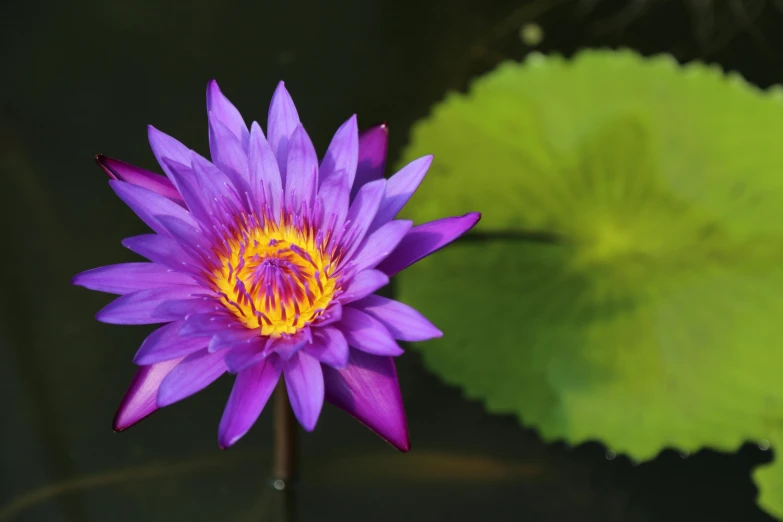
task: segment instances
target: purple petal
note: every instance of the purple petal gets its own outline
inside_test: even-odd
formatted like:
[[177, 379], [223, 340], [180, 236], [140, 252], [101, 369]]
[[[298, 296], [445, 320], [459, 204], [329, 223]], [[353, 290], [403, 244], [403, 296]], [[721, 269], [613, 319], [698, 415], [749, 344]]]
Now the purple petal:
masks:
[[351, 349], [348, 367], [342, 370], [323, 367], [326, 400], [350, 414], [399, 450], [405, 452], [410, 449], [410, 444], [403, 402], [393, 358], [375, 356]]
[[396, 342], [386, 327], [375, 318], [357, 309], [344, 306], [342, 320], [337, 324], [337, 328], [341, 330], [350, 346], [359, 350], [375, 355], [396, 356], [401, 355], [403, 351]]
[[226, 372], [226, 366], [224, 362], [222, 353], [210, 353], [206, 349], [187, 355], [163, 380], [157, 395], [157, 407], [164, 407], [179, 401], [192, 395], [201, 390], [216, 380]]
[[396, 220], [387, 223], [370, 234], [356, 253], [351, 264], [352, 268], [357, 271], [362, 271], [376, 266], [393, 252], [406, 235], [412, 229], [413, 221]]
[[258, 418], [277, 384], [281, 373], [281, 365], [273, 360], [267, 359], [261, 363], [253, 366], [243, 371], [238, 374], [220, 423], [218, 441], [221, 449], [225, 449], [231, 446], [249, 431]]
[[206, 224], [212, 224], [212, 219], [209, 210], [209, 206], [203, 190], [199, 183], [198, 177], [192, 168], [189, 163], [186, 165], [165, 157], [161, 160], [167, 167], [171, 177], [174, 179], [191, 214], [200, 222]]
[[349, 206], [349, 201], [350, 187], [348, 178], [343, 171], [338, 171], [337, 173], [321, 183], [318, 193], [318, 197], [321, 205], [321, 222], [323, 226], [329, 227], [333, 230], [338, 230], [342, 228], [348, 212]]
[[339, 298], [342, 303], [349, 303], [363, 298], [373, 293], [389, 283], [389, 278], [383, 272], [375, 270], [365, 270], [357, 274], [350, 282], [344, 292]]
[[356, 194], [361, 187], [366, 184], [384, 177], [384, 173], [388, 142], [388, 127], [384, 124], [369, 129], [360, 134], [359, 139], [359, 154], [356, 175], [353, 185], [351, 195], [351, 199], [355, 198]]
[[191, 157], [191, 165], [197, 177], [205, 202], [209, 202], [206, 206], [210, 213], [216, 216], [220, 222], [227, 222], [243, 211], [248, 210], [244, 203], [246, 199], [244, 195], [240, 195], [239, 189], [225, 173], [200, 155], [193, 153]]
[[317, 330], [313, 335], [313, 342], [305, 346], [304, 351], [321, 362], [335, 368], [341, 369], [347, 367], [349, 355], [349, 350], [347, 342], [344, 336], [338, 329], [331, 327], [325, 327]]
[[185, 336], [210, 336], [215, 334], [224, 330], [234, 329], [239, 330], [244, 328], [233, 316], [226, 313], [203, 313], [191, 315], [185, 318], [183, 327], [180, 331], [180, 335]]
[[269, 108], [267, 131], [269, 144], [277, 159], [283, 186], [285, 186], [286, 171], [288, 154], [288, 144], [290, 137], [300, 122], [296, 108], [282, 81], [280, 81], [274, 93]]
[[324, 402], [324, 382], [320, 361], [300, 351], [284, 363], [283, 370], [290, 403], [295, 415], [304, 429], [308, 431], [313, 431], [319, 417]]
[[266, 356], [264, 349], [268, 340], [259, 336], [256, 336], [242, 343], [231, 347], [225, 356], [226, 365], [231, 373], [239, 373], [264, 360]]
[[180, 359], [189, 354], [202, 349], [208, 345], [210, 338], [180, 337], [179, 331], [184, 321], [177, 321], [168, 324], [154, 331], [144, 341], [134, 357], [134, 363], [141, 366], [149, 365], [175, 359]]
[[185, 299], [165, 301], [158, 306], [152, 313], [153, 316], [170, 321], [182, 319], [191, 314], [199, 314], [220, 312], [226, 309], [215, 298], [206, 296], [189, 299]]
[[384, 194], [386, 181], [382, 179], [367, 184], [362, 187], [350, 207], [346, 219], [346, 230], [345, 235], [339, 238], [346, 247], [345, 259], [351, 259], [356, 249], [364, 238], [369, 227], [373, 220]]
[[172, 137], [149, 125], [148, 128], [148, 138], [150, 145], [157, 160], [163, 170], [179, 192], [179, 187], [176, 180], [162, 158], [168, 158], [178, 163], [186, 165], [190, 163], [190, 149]]
[[73, 277], [72, 284], [84, 287], [93, 290], [122, 295], [141, 290], [180, 285], [195, 286], [195, 281], [189, 275], [173, 271], [166, 267], [152, 263], [125, 263], [96, 268], [83, 272]]
[[110, 303], [96, 314], [96, 320], [111, 324], [153, 324], [167, 321], [154, 316], [153, 311], [163, 302], [168, 300], [189, 298], [195, 294], [204, 291], [202, 288], [194, 286], [172, 286], [138, 291], [121, 296]]
[[123, 181], [146, 188], [163, 196], [179, 204], [184, 206], [184, 200], [171, 181], [160, 175], [115, 159], [110, 158], [99, 154], [95, 158], [98, 164], [107, 174], [112, 179]]
[[231, 181], [241, 199], [250, 192], [247, 150], [229, 128], [220, 121], [214, 113], [209, 112], [209, 136], [210, 152], [214, 165], [223, 172]]
[[189, 270], [192, 266], [194, 262], [191, 256], [182, 249], [174, 239], [169, 237], [155, 234], [145, 234], [124, 239], [122, 242], [123, 246], [155, 263], [176, 269], [185, 270]]
[[313, 145], [304, 128], [299, 124], [291, 136], [288, 147], [287, 170], [285, 189], [285, 201], [288, 210], [298, 212], [303, 203], [312, 202], [317, 183], [318, 169], [318, 159]]
[[170, 216], [154, 216], [166, 230], [170, 236], [177, 240], [182, 248], [191, 253], [197, 261], [207, 260], [219, 267], [220, 263], [211, 246], [211, 241], [205, 237], [198, 226]]
[[261, 206], [267, 205], [273, 219], [279, 219], [283, 192], [281, 178], [277, 160], [259, 125], [255, 121], [251, 126], [251, 132], [248, 156], [249, 168], [249, 182], [255, 198], [257, 212], [261, 212]]
[[269, 338], [264, 349], [264, 354], [268, 356], [274, 353], [278, 354], [281, 359], [285, 361], [289, 359], [300, 349], [307, 343], [312, 342], [312, 333], [308, 326], [291, 335]]
[[379, 320], [389, 331], [395, 339], [409, 342], [422, 341], [443, 336], [442, 332], [437, 328], [418, 311], [403, 303], [375, 295], [370, 295], [360, 301], [354, 302], [351, 306], [364, 312]]
[[124, 430], [146, 417], [158, 409], [157, 402], [157, 395], [161, 383], [166, 376], [184, 357], [148, 366], [144, 366], [138, 369], [122, 401], [113, 421], [113, 430], [118, 431]]
[[444, 218], [413, 227], [403, 239], [391, 255], [379, 264], [377, 268], [385, 272], [390, 277], [416, 262], [420, 260], [452, 242], [473, 227], [480, 219], [480, 214], [474, 212], [462, 216]]
[[319, 327], [326, 326], [337, 322], [341, 320], [342, 316], [342, 306], [340, 302], [334, 299], [323, 314], [322, 314], [317, 323]]
[[381, 203], [370, 230], [374, 230], [396, 217], [399, 212], [412, 197], [428, 170], [432, 162], [433, 156], [425, 156], [410, 163], [388, 179], [384, 198]]
[[209, 352], [213, 352], [242, 345], [252, 340], [260, 335], [257, 330], [241, 328], [218, 331], [211, 339], [208, 348]]
[[111, 179], [108, 183], [117, 194], [148, 226], [158, 234], [169, 235], [167, 231], [154, 216], [163, 215], [175, 217], [191, 224], [196, 225], [190, 215], [185, 209], [164, 196], [145, 188], [125, 182]]
[[236, 108], [221, 91], [216, 81], [213, 79], [208, 83], [207, 94], [207, 111], [215, 114], [216, 118], [230, 130], [243, 146], [243, 150], [247, 150], [249, 141], [249, 134], [248, 129], [240, 113]]
[[319, 172], [321, 185], [336, 176], [347, 176], [349, 190], [353, 184], [356, 174], [359, 150], [359, 140], [357, 119], [355, 114], [337, 130], [326, 152]]

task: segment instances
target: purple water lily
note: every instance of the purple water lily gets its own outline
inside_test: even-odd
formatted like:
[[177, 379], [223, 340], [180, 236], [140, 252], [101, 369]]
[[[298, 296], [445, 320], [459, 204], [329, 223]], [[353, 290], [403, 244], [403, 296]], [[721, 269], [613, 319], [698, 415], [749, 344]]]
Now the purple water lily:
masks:
[[418, 225], [394, 218], [416, 190], [432, 160], [430, 156], [413, 161], [389, 179], [383, 179], [387, 142], [387, 127], [378, 126], [359, 134], [355, 115], [339, 127], [321, 163], [282, 81], [271, 100], [266, 137], [255, 121], [249, 129], [240, 114], [212, 80], [207, 89], [210, 161], [150, 125], [148, 130], [150, 145], [166, 177], [99, 155], [96, 160], [109, 175], [111, 188], [155, 232], [125, 239], [123, 245], [151, 261], [120, 264], [89, 270], [74, 277], [74, 284], [120, 296], [96, 314], [98, 321], [115, 324], [165, 324], [146, 338], [133, 360], [139, 368], [115, 418], [114, 429], [125, 429], [157, 410], [198, 392], [227, 372], [237, 376], [219, 427], [219, 446], [230, 447], [251, 428], [283, 375], [295, 416], [308, 432], [314, 429], [325, 399], [345, 410], [403, 452], [409, 449], [408, 430], [393, 358], [403, 352], [396, 341], [421, 341], [441, 336], [441, 332], [419, 313], [405, 304], [373, 294], [398, 272], [456, 239], [478, 222], [477, 212]]

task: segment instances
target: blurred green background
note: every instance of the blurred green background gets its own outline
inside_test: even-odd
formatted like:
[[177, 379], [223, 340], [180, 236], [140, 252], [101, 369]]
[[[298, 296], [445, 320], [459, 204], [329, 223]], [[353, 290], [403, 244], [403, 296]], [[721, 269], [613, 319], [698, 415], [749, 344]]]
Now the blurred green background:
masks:
[[[4, 405], [0, 433], [0, 520], [58, 522], [213, 520], [241, 522], [270, 519], [264, 496], [271, 444], [271, 415], [264, 415], [244, 440], [228, 453], [217, 450], [216, 426], [229, 391], [230, 378], [118, 435], [111, 432], [110, 422], [134, 370], [130, 359], [150, 328], [101, 325], [92, 316], [110, 297], [69, 286], [72, 274], [92, 267], [136, 259], [119, 244], [123, 237], [144, 233], [144, 226], [112, 193], [91, 157], [99, 152], [157, 171], [146, 141], [145, 125], [152, 124], [200, 151], [207, 151], [205, 84], [212, 77], [249, 120], [264, 122], [274, 84], [284, 78], [315, 144], [322, 153], [334, 129], [355, 111], [363, 128], [386, 120], [390, 128], [390, 163], [394, 163], [407, 140], [409, 127], [449, 90], [459, 90], [504, 59], [520, 59], [533, 49], [570, 54], [582, 47], [629, 46], [646, 54], [669, 52], [682, 61], [701, 59], [718, 63], [762, 87], [783, 81], [783, 13], [774, 2], [671, 0], [454, 1], [222, 2], [120, 2], [89, 0], [71, 2], [6, 0], [0, 7], [0, 220], [4, 234], [0, 268], [0, 404]], [[521, 428], [514, 417], [492, 416], [423, 369], [418, 353], [410, 351], [398, 361], [413, 443], [412, 453], [401, 456], [338, 409], [326, 407], [315, 433], [301, 437], [303, 470], [297, 494], [297, 520], [427, 520], [656, 521], [773, 520], [757, 508], [750, 470], [773, 454], [752, 444], [731, 455], [705, 451], [686, 457], [671, 450], [638, 467], [595, 442], [575, 448], [543, 444], [534, 431]]]

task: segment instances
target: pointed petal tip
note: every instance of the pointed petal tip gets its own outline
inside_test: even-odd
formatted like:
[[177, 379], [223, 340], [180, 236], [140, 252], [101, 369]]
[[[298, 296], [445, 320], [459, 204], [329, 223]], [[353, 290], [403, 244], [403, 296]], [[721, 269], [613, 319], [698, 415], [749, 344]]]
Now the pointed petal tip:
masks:
[[107, 166], [106, 163], [107, 157], [104, 155], [99, 153], [94, 155], [94, 159], [98, 166], [112, 179], [116, 179], [116, 177]]
[[389, 130], [387, 122], [383, 121], [381, 122], [370, 126], [366, 128], [363, 132], [382, 132], [387, 135], [388, 135]]
[[239, 435], [235, 435], [231, 437], [225, 437], [219, 434], [218, 441], [218, 445], [219, 449], [224, 451], [228, 450], [237, 442], [244, 436], [244, 433]]
[[285, 96], [290, 97], [290, 95], [287, 90], [284, 80], [280, 80], [276, 86], [274, 91], [273, 94], [272, 98], [274, 101], [274, 98], [280, 95], [284, 95]]
[[71, 277], [70, 282], [71, 285], [80, 286], [84, 286], [81, 281], [84, 278], [82, 277], [84, 272], [82, 272]]
[[121, 407], [116, 413], [112, 423], [112, 430], [116, 433], [120, 433], [126, 430], [150, 416], [154, 411], [140, 418], [135, 419], [127, 415]]
[[139, 423], [157, 411], [157, 407], [151, 411], [141, 412], [127, 408], [127, 404], [124, 399], [123, 402], [116, 412], [112, 422], [112, 430], [116, 433], [120, 433]]
[[391, 445], [401, 453], [405, 453], [409, 452], [411, 448], [410, 439], [408, 435], [407, 430], [404, 440], [395, 441], [387, 440], [385, 441]]

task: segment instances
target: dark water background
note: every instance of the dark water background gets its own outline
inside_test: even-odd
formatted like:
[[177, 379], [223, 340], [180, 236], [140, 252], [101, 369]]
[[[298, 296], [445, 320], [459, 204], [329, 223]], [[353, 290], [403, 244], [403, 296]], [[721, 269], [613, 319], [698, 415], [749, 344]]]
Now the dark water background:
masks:
[[[407, 129], [450, 89], [464, 89], [471, 78], [507, 58], [521, 58], [531, 50], [518, 36], [524, 22], [537, 22], [546, 33], [538, 50], [571, 53], [583, 46], [630, 46], [646, 53], [671, 52], [681, 60], [704, 59], [738, 71], [760, 87], [783, 81], [783, 16], [773, 1], [641, 1], [375, 0], [274, 2], [241, 0], [212, 1], [2, 0], [0, 12], [0, 366], [0, 522], [271, 521], [266, 495], [272, 436], [270, 411], [232, 451], [217, 450], [217, 425], [231, 385], [228, 378], [119, 435], [110, 431], [111, 420], [134, 370], [130, 358], [151, 327], [122, 327], [98, 324], [92, 315], [112, 297], [69, 286], [71, 274], [96, 266], [136, 259], [120, 245], [121, 238], [146, 232], [143, 224], [113, 195], [92, 158], [98, 151], [157, 171], [146, 141], [145, 125], [151, 123], [199, 151], [207, 152], [205, 85], [213, 76], [247, 119], [265, 121], [268, 102], [277, 80], [285, 79], [309, 133], [322, 153], [336, 127], [355, 111], [362, 127], [387, 120], [391, 131], [390, 155], [394, 161], [407, 138]], [[756, 507], [750, 469], [773, 458], [772, 453], [747, 444], [736, 455], [704, 451], [686, 458], [669, 450], [653, 461], [637, 466], [622, 457], [610, 460], [597, 442], [575, 448], [541, 443], [534, 430], [521, 428], [515, 418], [489, 415], [423, 369], [413, 350], [398, 361], [414, 450], [401, 456], [344, 413], [327, 405], [315, 433], [301, 436], [303, 468], [297, 495], [297, 521], [630, 521], [772, 521]]]

